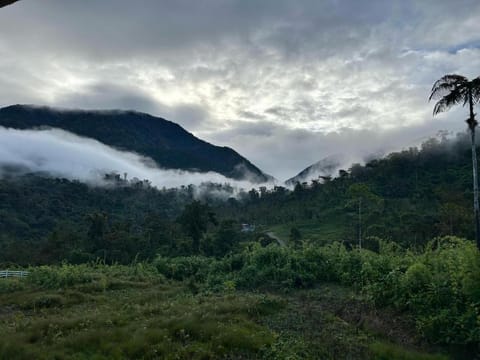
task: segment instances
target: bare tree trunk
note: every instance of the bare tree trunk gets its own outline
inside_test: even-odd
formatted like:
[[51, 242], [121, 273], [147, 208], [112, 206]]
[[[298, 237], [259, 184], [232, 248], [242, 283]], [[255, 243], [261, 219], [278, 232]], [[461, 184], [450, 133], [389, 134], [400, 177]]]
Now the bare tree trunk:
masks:
[[478, 250], [480, 250], [480, 220], [479, 215], [480, 211], [478, 195], [478, 170], [476, 153], [475, 130], [477, 123], [475, 119], [475, 115], [473, 111], [473, 106], [472, 91], [470, 87], [469, 91], [469, 95], [470, 117], [468, 123], [471, 134], [472, 159], [473, 175], [474, 202], [474, 210], [475, 232], [475, 238]]

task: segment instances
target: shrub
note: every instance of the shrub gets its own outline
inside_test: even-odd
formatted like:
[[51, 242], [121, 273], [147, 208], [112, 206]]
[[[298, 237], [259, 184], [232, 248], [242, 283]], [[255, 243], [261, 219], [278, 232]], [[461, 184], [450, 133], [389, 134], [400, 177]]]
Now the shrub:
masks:
[[169, 278], [177, 280], [183, 280], [191, 278], [199, 282], [205, 281], [208, 275], [210, 267], [215, 260], [213, 258], [209, 258], [202, 256], [192, 256], [188, 257], [179, 257], [173, 258], [157, 257], [154, 261], [154, 265], [158, 271], [160, 273]]

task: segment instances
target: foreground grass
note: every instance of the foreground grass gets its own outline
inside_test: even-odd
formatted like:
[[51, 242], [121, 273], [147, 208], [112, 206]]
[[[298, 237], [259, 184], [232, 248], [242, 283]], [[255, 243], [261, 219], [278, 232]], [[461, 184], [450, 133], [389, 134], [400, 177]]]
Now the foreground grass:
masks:
[[69, 267], [58, 270], [58, 274], [50, 268], [41, 269], [25, 280], [2, 280], [0, 287], [0, 359], [263, 359], [445, 359], [440, 356], [422, 354], [408, 323], [396, 326], [396, 333], [382, 335], [395, 319], [389, 314], [372, 312], [359, 297], [347, 289], [331, 285], [288, 293], [241, 292], [230, 289], [222, 293], [201, 292], [192, 282], [168, 282], [153, 270], [134, 267]]
[[237, 297], [230, 295], [193, 295], [190, 290], [181, 284], [167, 284], [153, 280], [145, 281], [118, 279], [108, 279], [108, 283], [99, 281], [71, 286], [67, 288], [46, 290], [29, 288], [0, 295], [0, 302], [3, 309], [0, 328], [3, 334], [0, 344], [0, 357], [4, 359], [49, 359], [53, 358], [92, 359], [158, 358], [173, 359], [201, 359], [219, 357], [242, 358], [252, 356], [271, 344], [275, 338], [269, 330], [255, 323], [252, 319], [270, 311], [276, 306], [276, 300], [264, 296], [247, 294]]

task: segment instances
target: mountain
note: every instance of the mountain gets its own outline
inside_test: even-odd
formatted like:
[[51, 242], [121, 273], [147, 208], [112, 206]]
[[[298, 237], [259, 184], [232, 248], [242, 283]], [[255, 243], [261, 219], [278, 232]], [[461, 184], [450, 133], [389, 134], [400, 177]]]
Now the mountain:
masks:
[[197, 138], [176, 123], [144, 113], [132, 111], [120, 111], [60, 110], [47, 107], [41, 107], [25, 105], [14, 105], [0, 109], [0, 126], [18, 129], [27, 129], [43, 127], [59, 128], [86, 137], [92, 138], [121, 150], [132, 151], [151, 158], [162, 168], [198, 171], [203, 172], [213, 171], [233, 179], [241, 180], [246, 179], [258, 183], [265, 182], [273, 179], [231, 148], [216, 146]]
[[327, 157], [311, 165], [303, 170], [295, 176], [285, 181], [285, 184], [291, 186], [295, 185], [297, 183], [308, 182], [309, 180], [316, 179], [320, 176], [330, 176], [334, 175], [336, 171], [338, 171], [344, 162], [345, 158], [342, 154], [336, 154]]

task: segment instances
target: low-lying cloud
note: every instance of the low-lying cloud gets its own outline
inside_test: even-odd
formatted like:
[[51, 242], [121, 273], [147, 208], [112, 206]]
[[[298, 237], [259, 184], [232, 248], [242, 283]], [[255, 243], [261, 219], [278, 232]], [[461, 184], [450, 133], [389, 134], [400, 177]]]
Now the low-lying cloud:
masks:
[[131, 152], [121, 151], [89, 138], [84, 138], [63, 130], [55, 129], [20, 130], [0, 127], [0, 168], [16, 168], [31, 172], [47, 173], [53, 176], [82, 181], [94, 185], [104, 185], [104, 174], [115, 173], [121, 174], [122, 179], [125, 172], [129, 179], [149, 180], [154, 187], [161, 188], [172, 188], [190, 184], [199, 186], [203, 183], [210, 182], [221, 184], [229, 184], [237, 189], [249, 189], [255, 186], [247, 181], [236, 181], [214, 172], [202, 173], [158, 168], [154, 165], [153, 160]]

